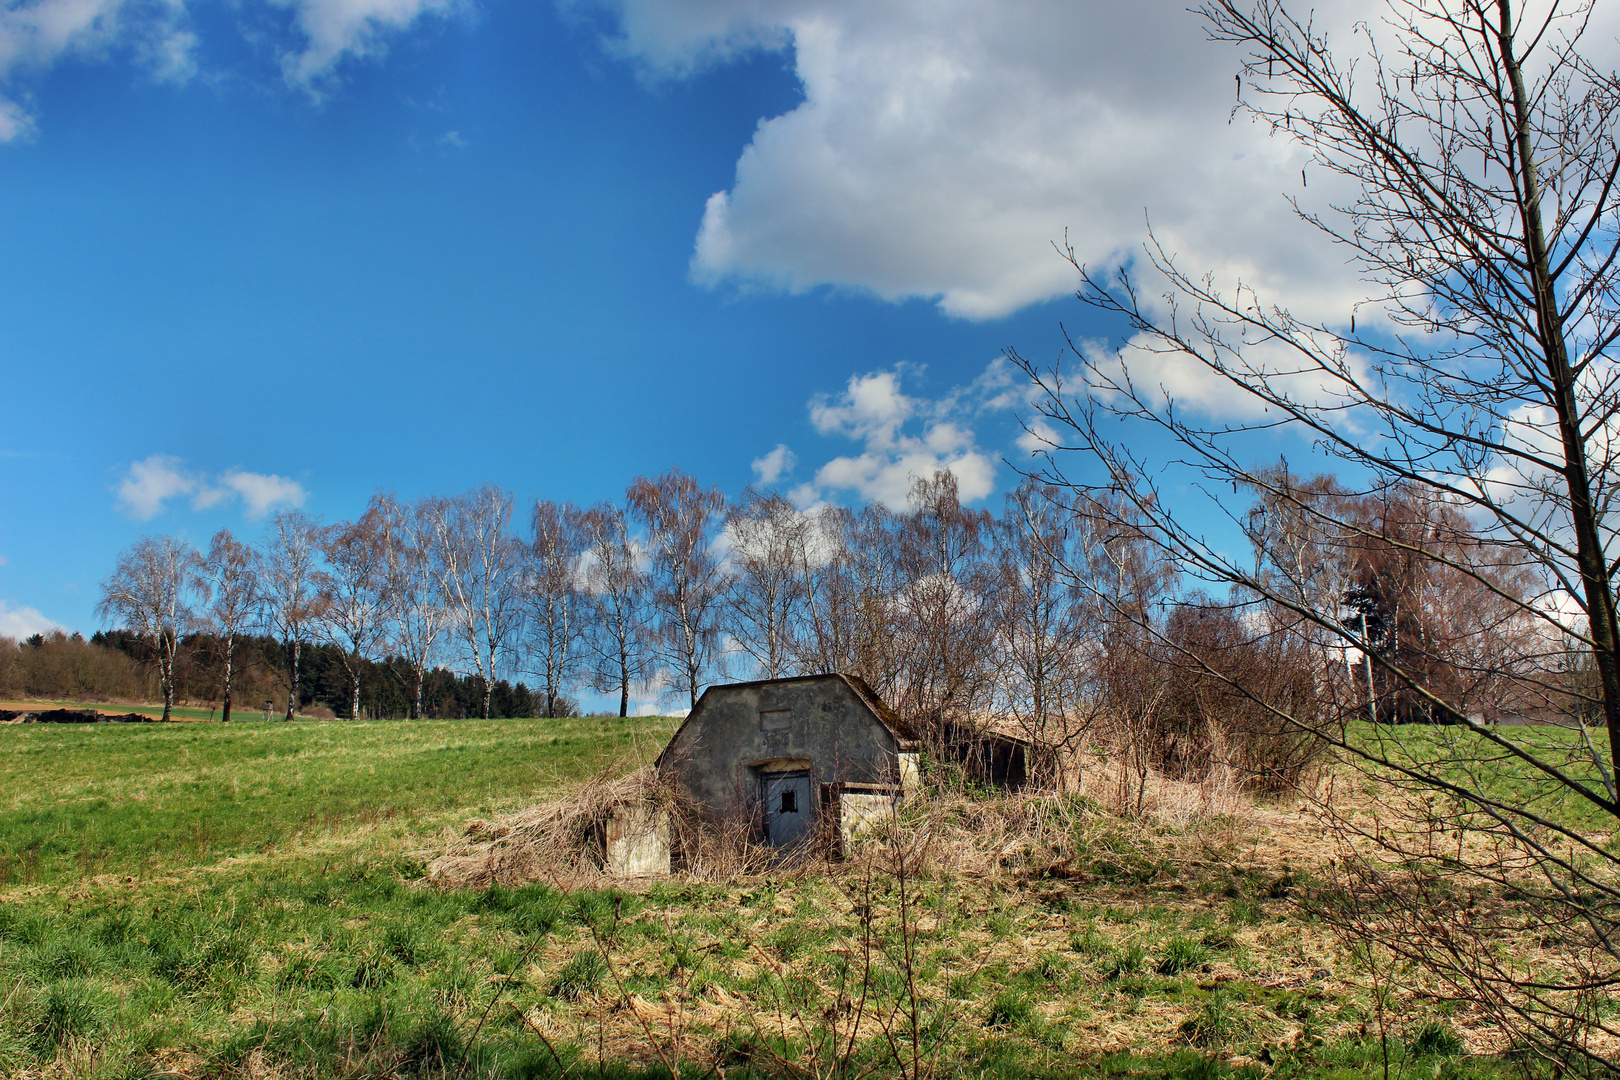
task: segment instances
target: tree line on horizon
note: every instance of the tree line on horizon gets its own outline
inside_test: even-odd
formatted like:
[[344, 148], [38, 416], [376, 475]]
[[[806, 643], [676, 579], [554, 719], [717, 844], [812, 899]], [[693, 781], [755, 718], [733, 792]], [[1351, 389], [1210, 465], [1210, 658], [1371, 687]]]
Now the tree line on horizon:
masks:
[[[930, 731], [996, 716], [1048, 747], [1075, 743], [1102, 724], [1130, 729], [1157, 767], [1196, 771], [1218, 741], [1257, 774], [1276, 767], [1259, 759], [1304, 760], [1312, 740], [1267, 716], [1267, 694], [1304, 696], [1307, 710], [1389, 722], [1445, 720], [1436, 697], [1466, 714], [1547, 712], [1563, 703], [1518, 701], [1486, 654], [1537, 657], [1566, 688], [1579, 667], [1515, 614], [1533, 581], [1474, 533], [1465, 514], [1409, 484], [1358, 495], [1329, 476], [1291, 480], [1280, 465], [1245, 518], [1262, 574], [1310, 590], [1299, 603], [1341, 610], [1345, 636], [1314, 632], [1274, 599], [1197, 592], [1140, 513], [1106, 491], [1081, 493], [1025, 478], [996, 513], [964, 505], [949, 470], [915, 478], [905, 507], [798, 506], [779, 493], [748, 488], [734, 501], [677, 469], [631, 482], [622, 500], [583, 507], [539, 498], [520, 511], [511, 494], [492, 486], [409, 502], [379, 493], [356, 520], [326, 524], [300, 511], [275, 515], [255, 547], [221, 530], [203, 553], [170, 536], [147, 536], [120, 555], [97, 610], [142, 645], [171, 704], [182, 642], [205, 634], [227, 716], [238, 665], [232, 644], [258, 634], [257, 655], [277, 659], [288, 717], [297, 706], [316, 649], [328, 698], [343, 717], [392, 709], [411, 717], [438, 710], [429, 674], [450, 668], [482, 692], [470, 714], [499, 715], [519, 677], [539, 716], [571, 715], [584, 688], [616, 698], [619, 716], [641, 695], [692, 705], [711, 681], [840, 671], [862, 676], [901, 716]], [[1417, 543], [1444, 546], [1451, 561], [1413, 557]], [[1417, 683], [1380, 677], [1386, 663], [1417, 675]], [[1283, 484], [1288, 500], [1265, 494]]]
[[[152, 643], [125, 630], [96, 631], [90, 638], [60, 629], [14, 641], [0, 636], [0, 696], [26, 700], [55, 700], [84, 702], [147, 701], [162, 698]], [[237, 635], [234, 647], [233, 699], [237, 709], [280, 709], [288, 691], [282, 643], [266, 635]], [[195, 630], [181, 636], [173, 665], [174, 702], [218, 709], [223, 643], [211, 634]], [[331, 645], [312, 641], [302, 651], [299, 715], [333, 719], [350, 706], [350, 678], [337, 652]], [[424, 680], [423, 718], [457, 719], [479, 716], [483, 698], [483, 680], [435, 665]], [[386, 658], [365, 665], [362, 675], [361, 716], [371, 718], [404, 717], [410, 712], [403, 673]], [[533, 717], [544, 707], [522, 681], [497, 680], [491, 695], [492, 718]]]

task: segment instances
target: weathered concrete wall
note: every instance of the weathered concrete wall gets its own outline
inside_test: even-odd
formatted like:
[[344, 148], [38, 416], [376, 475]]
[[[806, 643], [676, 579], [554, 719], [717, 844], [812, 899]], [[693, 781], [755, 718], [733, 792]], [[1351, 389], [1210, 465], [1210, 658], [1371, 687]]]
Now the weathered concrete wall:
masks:
[[757, 796], [759, 773], [807, 768], [816, 782], [893, 783], [899, 780], [896, 739], [842, 678], [830, 677], [712, 688], [664, 753], [662, 768], [711, 813], [722, 816], [737, 812]]

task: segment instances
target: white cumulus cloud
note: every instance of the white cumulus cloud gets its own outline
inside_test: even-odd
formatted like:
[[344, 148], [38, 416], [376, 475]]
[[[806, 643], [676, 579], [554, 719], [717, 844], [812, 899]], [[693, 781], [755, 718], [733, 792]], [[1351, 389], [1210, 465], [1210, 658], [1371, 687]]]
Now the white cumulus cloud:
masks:
[[49, 633], [62, 628], [59, 624], [44, 615], [34, 607], [16, 606], [5, 600], [0, 600], [0, 637], [22, 640], [35, 634]]
[[197, 492], [201, 482], [196, 475], [184, 469], [182, 459], [169, 455], [155, 454], [143, 460], [131, 464], [126, 475], [116, 486], [119, 507], [138, 520], [149, 520], [160, 512], [168, 500]]
[[212, 479], [188, 468], [183, 460], [171, 455], [156, 454], [131, 464], [116, 488], [119, 508], [138, 520], [148, 521], [162, 511], [170, 500], [190, 496], [193, 509], [208, 510], [239, 498], [247, 517], [257, 519], [276, 509], [301, 507], [307, 499], [307, 491], [297, 481], [279, 475], [256, 473], [234, 468]]
[[455, 9], [458, 0], [269, 0], [273, 5], [289, 9], [304, 40], [303, 48], [287, 53], [283, 59], [283, 73], [289, 84], [314, 92], [345, 57], [378, 57], [386, 52], [388, 41], [425, 16], [446, 14]]
[[779, 443], [771, 451], [759, 458], [754, 459], [751, 465], [758, 481], [765, 485], [773, 485], [784, 476], [792, 472], [797, 463], [797, 457], [791, 449], [784, 444]]
[[1063, 445], [1060, 433], [1049, 421], [1041, 417], [1034, 417], [1028, 421], [1025, 430], [1016, 438], [1016, 446], [1033, 456], [1056, 449]]
[[[201, 39], [194, 29], [185, 0], [0, 0], [0, 143], [29, 138], [39, 124], [28, 91], [28, 80], [66, 61], [97, 62], [116, 55], [130, 57], [157, 81], [184, 83], [197, 75]], [[344, 58], [375, 58], [386, 54], [388, 43], [427, 16], [449, 14], [465, 0], [264, 0], [266, 7], [290, 12], [292, 38], [276, 45], [286, 83], [318, 97]], [[260, 6], [249, 0], [234, 7], [249, 15]], [[460, 135], [450, 131], [443, 142], [456, 146]], [[252, 25], [252, 17], [239, 21], [239, 25]]]
[[904, 509], [914, 478], [930, 476], [941, 468], [955, 475], [963, 501], [977, 500], [990, 494], [995, 488], [995, 463], [977, 444], [975, 432], [965, 424], [984, 402], [978, 381], [968, 388], [955, 388], [936, 401], [906, 394], [902, 387], [904, 368], [852, 376], [840, 396], [818, 395], [810, 404], [811, 421], [822, 435], [841, 436], [862, 445], [859, 453], [835, 457], [817, 469], [813, 484], [796, 487], [791, 496], [800, 506], [810, 506], [831, 492], [852, 491], [865, 500], [879, 501], [893, 509]]
[[30, 3], [0, 2], [0, 86], [7, 88], [0, 100], [0, 143], [30, 137], [37, 123], [24, 95], [11, 86], [22, 76], [46, 70], [67, 59], [98, 60], [117, 50], [126, 50], [158, 80], [184, 82], [195, 73], [196, 35], [191, 31], [184, 0], [36, 0]]
[[[804, 101], [782, 115], [763, 119], [738, 159], [732, 184], [708, 198], [690, 267], [697, 282], [800, 291], [820, 286], [851, 287], [886, 299], [931, 298], [953, 317], [991, 319], [1074, 290], [1075, 273], [1052, 249], [1067, 236], [1081, 262], [1106, 270], [1140, 254], [1149, 213], [1157, 233], [1184, 265], [1228, 283], [1238, 277], [1311, 317], [1344, 318], [1358, 291], [1340, 252], [1292, 215], [1284, 193], [1347, 202], [1324, 170], [1313, 170], [1303, 191], [1299, 148], [1241, 117], [1229, 123], [1241, 57], [1232, 47], [1207, 41], [1203, 24], [1183, 0], [687, 0], [562, 0], [564, 5], [604, 8], [615, 21], [612, 49], [655, 78], [681, 78], [756, 49], [790, 49]], [[1341, 53], [1365, 47], [1351, 25], [1373, 17], [1358, 0], [1324, 0], [1300, 7]], [[1591, 33], [1592, 47], [1607, 49], [1617, 17], [1611, 11]]]
[[279, 475], [254, 473], [232, 468], [220, 478], [220, 485], [240, 498], [248, 518], [259, 519], [274, 510], [285, 508], [291, 509], [301, 507], [307, 499], [307, 491], [296, 481]]

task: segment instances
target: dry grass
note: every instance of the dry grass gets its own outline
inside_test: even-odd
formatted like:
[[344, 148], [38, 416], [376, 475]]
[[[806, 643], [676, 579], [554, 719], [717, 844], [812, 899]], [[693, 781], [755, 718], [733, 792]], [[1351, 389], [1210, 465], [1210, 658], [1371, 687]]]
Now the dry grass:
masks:
[[[663, 882], [609, 882], [584, 840], [617, 802], [645, 797], [669, 799], [647, 772], [595, 780], [569, 796], [495, 821], [473, 821], [431, 865], [429, 881], [443, 888], [544, 881], [560, 888], [616, 886], [644, 892], [639, 912], [578, 935], [554, 934], [534, 956], [525, 980], [543, 986], [589, 950], [603, 957], [606, 976], [578, 998], [552, 995], [525, 1009], [523, 1022], [552, 1040], [590, 1046], [610, 1058], [648, 1062], [673, 1052], [714, 1065], [741, 1036], [776, 1035], [807, 1053], [841, 1019], [840, 1039], [875, 1040], [894, 1024], [908, 977], [925, 1012], [982, 1033], [1010, 984], [1030, 1005], [1007, 1035], [1038, 1057], [1187, 1048], [1209, 995], [1234, 997], [1227, 1052], [1238, 1061], [1366, 1034], [1364, 973], [1332, 931], [1297, 919], [1289, 894], [1301, 872], [1327, 863], [1335, 849], [1304, 799], [1257, 804], [1218, 778], [1194, 785], [1152, 775], [1127, 791], [1107, 762], [1096, 757], [1080, 772], [1079, 794], [1025, 793], [995, 797], [936, 791], [911, 798], [888, 825], [847, 859], [833, 862], [818, 848], [775, 862], [740, 830], [706, 832], [685, 872]], [[1485, 1020], [1459, 1014], [1451, 1018], [1469, 1046], [1490, 1046]], [[882, 1003], [853, 1016], [854, 988], [875, 980], [888, 988]], [[1393, 1010], [1408, 1024], [1430, 1006], [1414, 983]], [[1178, 947], [1204, 956], [1184, 971], [1167, 958]], [[911, 961], [901, 956], [908, 933], [918, 947]], [[1122, 804], [1145, 811], [1133, 819], [1116, 812]]]
[[[262, 851], [123, 886], [100, 882], [26, 897], [28, 918], [0, 934], [0, 988], [77, 957], [94, 967], [93, 988], [110, 1002], [98, 1039], [131, 1061], [181, 1077], [252, 1076], [264, 1080], [439, 1074], [411, 1056], [430, 1022], [449, 1024], [465, 1046], [481, 1048], [465, 1079], [504, 1076], [494, 1062], [550, 1044], [578, 1056], [574, 1076], [680, 1063], [777, 1075], [830, 1075], [830, 1059], [851, 1045], [884, 1076], [897, 1070], [885, 1047], [913, 1039], [946, 1076], [1080, 1075], [1106, 1052], [1194, 1053], [1297, 1077], [1364, 1073], [1382, 1033], [1400, 1048], [1427, 1025], [1441, 1024], [1473, 1052], [1503, 1048], [1493, 1018], [1441, 1000], [1443, 987], [1355, 946], [1302, 908], [1340, 854], [1323, 809], [1371, 822], [1389, 814], [1363, 784], [1335, 781], [1287, 799], [1249, 799], [1218, 772], [1198, 784], [1121, 775], [1119, 759], [1087, 754], [1067, 794], [931, 791], [907, 801], [892, 820], [842, 861], [813, 846], [786, 859], [751, 842], [744, 822], [679, 837], [685, 870], [658, 880], [613, 881], [601, 872], [592, 836], [619, 802], [665, 799], [681, 830], [692, 823], [648, 771], [602, 770], [585, 782], [547, 779], [548, 800], [507, 814], [514, 800], [468, 805], [459, 815], [392, 823], [339, 850], [337, 826], [292, 858]], [[73, 1038], [50, 1060], [0, 1040], [0, 1075], [9, 1052], [30, 1078], [100, 1076], [89, 1042]], [[226, 939], [247, 942], [250, 965], [229, 979], [232, 1002], [184, 981], [209, 948]], [[52, 983], [20, 990], [15, 1031], [32, 1040]], [[152, 1052], [130, 1049], [178, 1009], [188, 1024]], [[405, 857], [438, 828], [431, 867]], [[1435, 1059], [1408, 1060], [1403, 1075], [1428, 1075]], [[1447, 1076], [1495, 1075], [1452, 1060]], [[386, 1008], [387, 1029], [367, 1027]]]
[[[441, 888], [479, 888], [543, 882], [562, 889], [594, 888], [623, 883], [604, 873], [596, 837], [615, 807], [649, 803], [671, 814], [681, 879], [709, 883], [729, 883], [766, 873], [794, 873], [811, 867], [835, 876], [864, 871], [867, 859], [840, 860], [830, 835], [787, 855], [760, 844], [749, 820], [716, 821], [697, 812], [647, 766], [625, 775], [612, 766], [561, 796], [491, 820], [473, 819], [439, 837], [442, 847], [417, 853], [428, 861], [428, 883]], [[1247, 798], [1227, 770], [1196, 784], [1149, 774], [1144, 783], [1092, 754], [1074, 771], [1069, 793], [1032, 792], [991, 798], [959, 791], [927, 789], [910, 797], [890, 830], [889, 840], [869, 846], [868, 857], [882, 858], [902, 836], [916, 874], [980, 876], [1059, 862], [1069, 855], [1074, 832], [1101, 810], [1110, 819], [1141, 806], [1145, 825], [1232, 842], [1247, 823], [1263, 819], [1286, 826], [1288, 815], [1263, 809]]]

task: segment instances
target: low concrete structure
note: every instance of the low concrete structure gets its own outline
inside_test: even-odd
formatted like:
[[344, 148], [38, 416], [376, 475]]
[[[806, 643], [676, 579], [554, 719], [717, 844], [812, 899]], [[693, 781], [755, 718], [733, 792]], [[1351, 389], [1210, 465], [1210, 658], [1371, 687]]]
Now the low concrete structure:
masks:
[[965, 778], [975, 783], [1011, 791], [1023, 790], [1028, 781], [1033, 741], [1014, 725], [991, 718], [977, 718], [966, 722], [948, 722], [942, 725], [938, 754], [942, 760], [953, 762], [962, 772]]
[[692, 802], [714, 819], [758, 827], [769, 844], [782, 847], [799, 844], [829, 824], [843, 831], [844, 792], [862, 797], [850, 806], [851, 821], [864, 820], [879, 812], [871, 799], [893, 799], [916, 782], [916, 736], [858, 676], [827, 674], [709, 687], [658, 759], [659, 774], [680, 787]]

